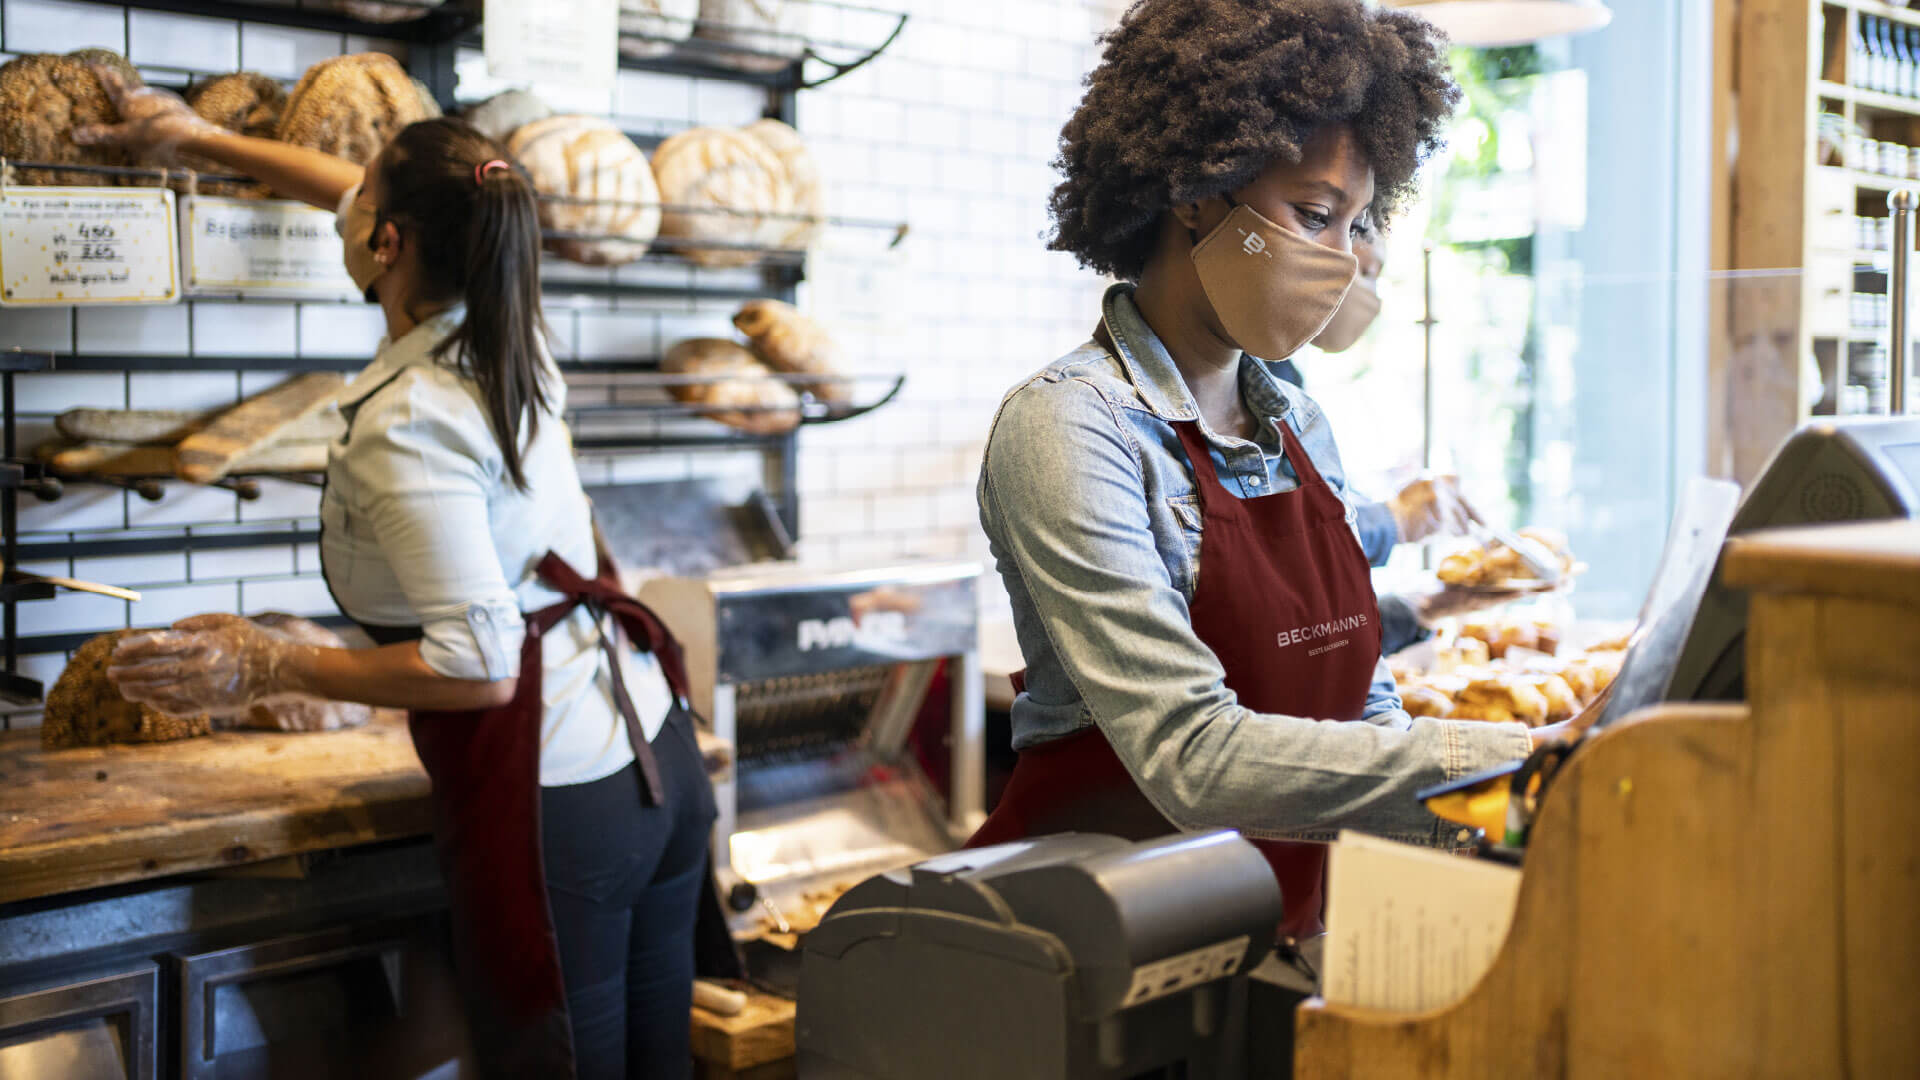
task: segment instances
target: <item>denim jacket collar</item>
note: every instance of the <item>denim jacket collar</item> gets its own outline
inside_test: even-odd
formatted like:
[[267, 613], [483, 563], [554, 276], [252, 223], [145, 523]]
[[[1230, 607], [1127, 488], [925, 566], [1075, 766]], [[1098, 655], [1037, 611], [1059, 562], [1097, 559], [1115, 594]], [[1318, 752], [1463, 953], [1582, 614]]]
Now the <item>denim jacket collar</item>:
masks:
[[[1109, 288], [1102, 301], [1103, 322], [1114, 344], [1120, 363], [1147, 410], [1167, 422], [1200, 420], [1199, 411], [1171, 355], [1139, 311], [1132, 298], [1134, 285], [1120, 282]], [[1315, 418], [1311, 404], [1297, 400], [1261, 360], [1242, 353], [1239, 376], [1243, 399], [1260, 418], [1276, 424], [1299, 404], [1301, 414], [1293, 417], [1296, 429], [1302, 429]]]

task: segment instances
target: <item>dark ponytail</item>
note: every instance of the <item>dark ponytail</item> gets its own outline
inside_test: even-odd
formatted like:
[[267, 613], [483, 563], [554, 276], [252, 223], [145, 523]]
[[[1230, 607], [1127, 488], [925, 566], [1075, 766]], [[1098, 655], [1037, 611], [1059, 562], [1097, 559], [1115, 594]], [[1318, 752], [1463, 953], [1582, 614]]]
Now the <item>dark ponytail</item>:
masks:
[[430, 300], [463, 300], [467, 309], [460, 327], [438, 346], [436, 357], [452, 356], [458, 371], [475, 380], [514, 486], [526, 490], [521, 451], [537, 433], [540, 416], [550, 407], [542, 345], [546, 331], [542, 310], [538, 266], [541, 241], [533, 186], [505, 149], [461, 120], [444, 118], [414, 123], [399, 133], [382, 156], [382, 214], [412, 232], [421, 245], [421, 263]]

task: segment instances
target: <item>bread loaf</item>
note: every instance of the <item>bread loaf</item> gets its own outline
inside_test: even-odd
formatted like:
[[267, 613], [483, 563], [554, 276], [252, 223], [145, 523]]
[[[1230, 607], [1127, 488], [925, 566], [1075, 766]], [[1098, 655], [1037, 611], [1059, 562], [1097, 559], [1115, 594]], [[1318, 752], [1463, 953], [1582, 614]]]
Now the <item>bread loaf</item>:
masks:
[[787, 213], [799, 216], [776, 224], [781, 237], [774, 243], [783, 248], [803, 249], [809, 246], [821, 227], [819, 220], [825, 214], [824, 193], [818, 169], [800, 134], [789, 125], [772, 118], [764, 118], [742, 128], [745, 133], [761, 142], [781, 161], [791, 193], [791, 204]]
[[[396, 23], [420, 19], [442, 4], [445, 0], [409, 0], [405, 3], [384, 3], [377, 0], [339, 0], [337, 7], [345, 14], [352, 18], [371, 23]], [[309, 6], [318, 7], [323, 5], [314, 4]]]
[[619, 0], [619, 52], [629, 58], [644, 59], [670, 54], [683, 42], [693, 35], [701, 7], [700, 0]]
[[563, 258], [591, 265], [618, 265], [642, 257], [657, 234], [661, 222], [660, 197], [644, 154], [623, 132], [606, 120], [583, 115], [561, 115], [534, 122], [515, 130], [508, 147], [525, 168], [543, 198], [540, 203], [541, 224], [548, 233], [571, 234], [547, 237], [546, 247]]
[[175, 475], [191, 483], [207, 484], [224, 477], [247, 456], [270, 445], [291, 425], [330, 406], [345, 384], [345, 379], [337, 373], [317, 372], [302, 375], [251, 398], [214, 418], [206, 427], [182, 440], [175, 450]]
[[792, 222], [761, 215], [791, 213], [794, 195], [781, 160], [761, 140], [734, 129], [696, 128], [671, 136], [656, 149], [652, 164], [662, 200], [669, 208], [663, 214], [659, 234], [684, 242], [676, 246], [694, 262], [713, 267], [750, 265], [761, 257], [759, 252], [700, 247], [692, 241], [719, 241], [738, 245], [777, 247]]
[[174, 740], [210, 734], [211, 718], [204, 715], [186, 718], [169, 717], [150, 707], [127, 702], [107, 677], [107, 667], [118, 642], [137, 631], [120, 631], [93, 638], [75, 652], [47, 696], [41, 731], [42, 746], [49, 749], [117, 743], [142, 743]]
[[[700, 415], [754, 434], [780, 434], [792, 430], [799, 422], [798, 395], [788, 384], [768, 377], [772, 373], [739, 344], [719, 338], [694, 338], [673, 345], [662, 360], [661, 370], [666, 374], [709, 376], [711, 381], [670, 387], [669, 393], [678, 400], [703, 406]], [[736, 411], [745, 408], [758, 410], [751, 412]]]
[[[127, 478], [174, 477], [178, 458], [172, 446], [93, 442], [74, 443], [58, 442], [39, 447], [35, 454], [58, 475], [76, 476], [95, 475]], [[327, 468], [329, 440], [274, 443], [242, 455], [227, 469], [226, 475], [318, 473]]]
[[363, 53], [336, 57], [313, 65], [303, 76], [286, 101], [277, 130], [278, 140], [332, 154], [365, 166], [393, 136], [409, 124], [438, 115], [438, 109], [395, 59], [383, 53]]
[[[789, 304], [776, 300], [762, 299], [747, 302], [734, 316], [733, 323], [749, 340], [753, 355], [774, 371], [792, 374], [835, 375], [835, 345], [822, 327]], [[852, 399], [849, 383], [829, 378], [803, 384], [801, 388], [823, 402], [843, 404]]]
[[[66, 439], [82, 442], [172, 446], [193, 433], [202, 430], [224, 410], [206, 413], [174, 410], [126, 410], [74, 409], [61, 414], [55, 419], [55, 427]], [[323, 442], [339, 438], [345, 431], [345, 423], [338, 410], [324, 410], [302, 419], [282, 430], [276, 444]]]
[[[270, 139], [276, 136], [279, 120], [287, 99], [286, 91], [277, 81], [255, 72], [237, 72], [194, 84], [184, 95], [189, 106], [202, 118], [243, 135]], [[201, 194], [264, 199], [271, 193], [265, 185], [203, 180], [196, 186]], [[200, 172], [220, 174], [232, 171], [214, 162], [190, 155], [182, 155], [180, 165]]]
[[464, 111], [463, 118], [484, 135], [504, 145], [508, 144], [511, 136], [521, 127], [552, 116], [552, 109], [537, 97], [525, 91], [510, 90], [495, 95], [487, 100]]
[[[336, 702], [305, 696], [297, 696], [255, 706], [246, 713], [234, 718], [233, 726], [280, 731], [327, 731], [364, 725], [372, 716], [371, 708], [363, 704]], [[267, 613], [249, 617], [251, 621], [269, 632], [302, 644], [323, 648], [346, 648], [345, 642], [334, 632], [310, 620], [283, 613]]]
[[747, 70], [765, 71], [778, 70], [798, 60], [805, 49], [806, 12], [804, 6], [783, 0], [702, 0], [696, 36], [747, 51], [716, 50], [713, 55], [715, 62]]
[[[67, 56], [37, 54], [18, 57], [0, 67], [0, 155], [8, 159], [79, 165], [126, 166], [131, 160], [123, 149], [105, 146], [79, 146], [72, 141], [72, 133], [77, 127], [118, 122], [118, 116], [104, 88], [85, 60]], [[117, 181], [103, 175], [20, 168], [13, 179], [23, 184], [111, 186]]]
[[111, 69], [119, 75], [129, 87], [141, 87], [145, 81], [136, 68], [125, 56], [103, 47], [87, 47], [67, 53], [67, 58], [79, 61], [84, 64], [98, 65]]

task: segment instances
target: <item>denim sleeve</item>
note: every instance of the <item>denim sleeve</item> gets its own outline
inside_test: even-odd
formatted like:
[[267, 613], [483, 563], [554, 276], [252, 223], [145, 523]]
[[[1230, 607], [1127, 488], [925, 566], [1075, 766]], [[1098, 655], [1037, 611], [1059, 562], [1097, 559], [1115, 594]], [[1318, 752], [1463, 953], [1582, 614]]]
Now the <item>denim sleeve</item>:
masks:
[[[1254, 836], [1330, 839], [1341, 826], [1428, 843], [1445, 843], [1458, 831], [1429, 814], [1413, 797], [1424, 787], [1527, 755], [1531, 744], [1524, 726], [1405, 718], [1383, 666], [1370, 699], [1374, 723], [1332, 723], [1249, 710], [1226, 688], [1219, 660], [1191, 629], [1186, 598], [1174, 585], [1151, 532], [1138, 449], [1114, 408], [1094, 387], [1071, 380], [1034, 382], [1009, 396], [990, 436], [981, 485], [982, 520], [1014, 603], [1032, 673], [1028, 694], [1056, 661], [1066, 680], [1048, 695], [1074, 695], [1156, 809], [1182, 828], [1234, 827]], [[1072, 699], [1033, 707], [1072, 709]]]
[[1387, 504], [1372, 501], [1354, 492], [1350, 492], [1355, 512], [1355, 527], [1358, 533], [1362, 549], [1372, 567], [1384, 567], [1400, 538], [1399, 526]]
[[1382, 655], [1391, 655], [1432, 635], [1431, 631], [1421, 625], [1411, 602], [1400, 594], [1388, 594], [1377, 597], [1382, 635]]

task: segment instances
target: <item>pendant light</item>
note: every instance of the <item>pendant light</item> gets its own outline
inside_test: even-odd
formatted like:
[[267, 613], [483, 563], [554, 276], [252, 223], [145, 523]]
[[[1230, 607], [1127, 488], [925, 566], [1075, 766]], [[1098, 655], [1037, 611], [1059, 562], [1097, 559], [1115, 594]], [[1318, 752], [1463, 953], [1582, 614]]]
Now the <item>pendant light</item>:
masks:
[[1382, 0], [1383, 5], [1416, 12], [1446, 33], [1456, 46], [1489, 47], [1525, 44], [1552, 37], [1594, 30], [1608, 25], [1613, 15], [1603, 0]]

